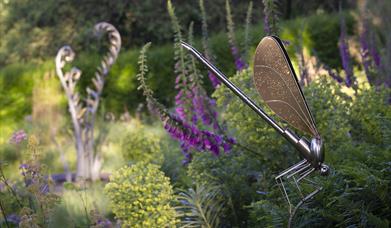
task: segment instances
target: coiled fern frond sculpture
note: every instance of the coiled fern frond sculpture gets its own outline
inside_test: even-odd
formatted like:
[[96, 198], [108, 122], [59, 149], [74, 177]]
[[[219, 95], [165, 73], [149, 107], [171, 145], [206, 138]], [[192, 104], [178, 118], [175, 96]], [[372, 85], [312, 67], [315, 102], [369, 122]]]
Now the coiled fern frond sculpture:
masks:
[[76, 175], [80, 178], [95, 180], [99, 178], [99, 172], [102, 164], [100, 155], [94, 151], [94, 130], [96, 115], [107, 76], [111, 67], [117, 59], [121, 45], [121, 36], [114, 26], [106, 22], [102, 22], [95, 25], [94, 32], [96, 35], [107, 34], [109, 42], [109, 49], [107, 53], [103, 58], [95, 73], [95, 76], [92, 80], [93, 87], [86, 87], [87, 97], [84, 102], [80, 102], [80, 96], [76, 88], [77, 83], [81, 75], [81, 71], [74, 66], [70, 71], [63, 73], [63, 69], [67, 63], [71, 63], [75, 57], [75, 53], [70, 46], [63, 46], [58, 52], [55, 60], [56, 66], [56, 72], [67, 97], [69, 110], [73, 126], [75, 141], [75, 145], [77, 153], [77, 170]]

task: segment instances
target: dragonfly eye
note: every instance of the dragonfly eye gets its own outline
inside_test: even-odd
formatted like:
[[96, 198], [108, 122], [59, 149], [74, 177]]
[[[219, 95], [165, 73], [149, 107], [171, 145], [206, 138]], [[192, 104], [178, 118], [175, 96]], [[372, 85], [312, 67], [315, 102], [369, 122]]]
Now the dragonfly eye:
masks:
[[323, 176], [328, 176], [330, 171], [330, 170], [329, 166], [325, 165], [326, 164], [321, 164], [320, 170], [320, 174]]

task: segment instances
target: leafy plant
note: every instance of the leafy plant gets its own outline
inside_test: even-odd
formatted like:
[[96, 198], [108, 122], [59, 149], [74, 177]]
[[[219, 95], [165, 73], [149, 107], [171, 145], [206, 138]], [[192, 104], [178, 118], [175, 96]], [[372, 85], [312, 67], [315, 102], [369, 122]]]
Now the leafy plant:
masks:
[[254, 200], [257, 199], [257, 190], [265, 191], [264, 186], [260, 183], [264, 181], [269, 182], [270, 180], [265, 177], [265, 173], [263, 173], [261, 163], [252, 156], [241, 151], [236, 145], [231, 152], [227, 154], [223, 154], [219, 157], [215, 157], [207, 153], [199, 153], [195, 155], [193, 160], [189, 165], [187, 174], [191, 177], [195, 185], [204, 186], [208, 189], [208, 186], [219, 186], [219, 190], [222, 201], [220, 202], [224, 208], [223, 213], [219, 213], [220, 222], [222, 226], [238, 226], [246, 223], [248, 212], [245, 206], [249, 204]]
[[263, 0], [264, 8], [264, 30], [267, 35], [277, 35], [279, 31], [278, 25], [279, 17], [278, 19], [279, 14], [278, 9], [278, 0]]
[[122, 221], [122, 225], [132, 227], [175, 227], [177, 222], [175, 209], [171, 206], [174, 201], [174, 197], [169, 178], [165, 177], [163, 172], [160, 171], [158, 166], [153, 164], [148, 164], [140, 162], [129, 167], [127, 166], [120, 169], [111, 176], [110, 181], [105, 187], [105, 192], [108, 196], [111, 202], [111, 206], [116, 217]]
[[[372, 226], [387, 227], [389, 223], [388, 216], [389, 188], [390, 178], [384, 173], [389, 172], [390, 150], [388, 140], [390, 129], [390, 107], [387, 103], [389, 90], [385, 88], [377, 89], [372, 88], [359, 89], [354, 97], [349, 96], [344, 92], [344, 87], [327, 77], [321, 75], [303, 89], [307, 100], [317, 122], [317, 126], [326, 143], [326, 163], [330, 164], [334, 171], [329, 178], [314, 177], [314, 180], [324, 187], [323, 191], [312, 200], [301, 207], [293, 221], [293, 227], [302, 227], [309, 226], [313, 227], [354, 226]], [[230, 128], [236, 132], [238, 144], [245, 145], [260, 154], [256, 156], [243, 149], [243, 160], [237, 164], [251, 164], [244, 158], [248, 157], [258, 160], [258, 171], [264, 178], [259, 178], [262, 192], [259, 196], [259, 201], [252, 201], [248, 211], [249, 215], [248, 224], [252, 226], [279, 226], [287, 224], [287, 207], [279, 190], [272, 180], [274, 175], [298, 159], [293, 153], [294, 149], [289, 146], [281, 139], [247, 107], [226, 88], [220, 87], [214, 94], [217, 100], [218, 106], [225, 109], [224, 115]], [[223, 173], [221, 168], [229, 165], [218, 165], [207, 160], [201, 161], [194, 159], [193, 163], [189, 168], [189, 176], [203, 175], [195, 180], [213, 184]], [[244, 71], [231, 78], [233, 82], [243, 89], [246, 94], [255, 99], [256, 95], [254, 91], [247, 88], [253, 88], [250, 71]], [[214, 167], [209, 171], [201, 171], [202, 167], [192, 172], [192, 166], [208, 167]], [[230, 189], [237, 187], [235, 182], [226, 181], [231, 184]], [[244, 172], [246, 168], [235, 168]], [[242, 111], [240, 113], [236, 111], [239, 107]], [[239, 149], [235, 147], [233, 151]]]
[[177, 208], [181, 213], [182, 222], [181, 227], [198, 227], [207, 228], [220, 227], [220, 218], [224, 209], [224, 204], [222, 203], [221, 190], [219, 186], [208, 187], [196, 185], [195, 189], [191, 188], [186, 191], [181, 191], [177, 197], [177, 198], [182, 205], [177, 207]]
[[126, 161], [131, 163], [144, 162], [148, 163], [161, 164], [163, 161], [163, 155], [160, 144], [160, 140], [159, 136], [155, 134], [150, 132], [141, 125], [135, 127], [136, 128], [131, 131], [126, 135], [122, 144], [122, 149], [121, 149], [123, 156], [126, 160]]
[[[10, 182], [5, 176], [3, 170], [3, 164], [0, 162], [0, 179], [1, 183], [5, 188], [0, 193], [2, 199], [8, 198], [7, 204], [4, 204], [3, 200], [0, 200], [1, 211], [2, 211], [4, 221], [2, 221], [8, 228], [10, 223], [16, 224], [20, 227], [38, 227], [47, 226], [50, 222], [53, 210], [59, 202], [59, 198], [53, 191], [53, 181], [49, 178], [45, 178], [46, 166], [40, 163], [40, 151], [38, 139], [34, 135], [28, 136], [27, 151], [27, 156], [24, 163], [20, 165], [20, 170], [23, 177], [23, 183], [19, 183], [15, 186], [11, 186]], [[11, 139], [11, 142], [15, 144], [20, 144], [22, 141], [27, 139], [27, 134], [23, 131], [17, 131]], [[14, 209], [17, 214], [6, 215], [8, 209]], [[19, 149], [23, 149], [22, 145]]]
[[232, 12], [231, 13], [231, 8], [230, 1], [226, 0], [226, 8], [225, 6], [226, 11], [227, 29], [227, 33], [228, 39], [230, 46], [231, 52], [234, 58], [235, 62], [236, 70], [240, 71], [246, 68], [247, 64], [242, 60], [242, 57], [240, 52], [236, 43], [235, 33], [235, 29]]
[[[190, 121], [188, 114], [186, 118], [183, 108], [175, 114], [170, 113], [167, 108], [163, 105], [153, 96], [153, 92], [147, 84], [146, 77], [148, 72], [148, 68], [146, 60], [146, 53], [150, 44], [148, 43], [141, 49], [139, 60], [139, 73], [136, 77], [140, 83], [138, 89], [142, 90], [147, 102], [149, 108], [151, 112], [159, 116], [164, 125], [164, 127], [173, 139], [178, 140], [181, 144], [182, 151], [185, 156], [184, 163], [188, 163], [191, 159], [192, 155], [190, 150], [203, 151], [210, 151], [216, 155], [219, 155], [221, 148], [225, 151], [229, 151], [234, 143], [233, 139], [224, 135], [222, 136], [212, 131], [199, 128], [196, 124]], [[218, 125], [213, 124], [214, 130], [218, 129]], [[189, 93], [193, 93], [193, 90], [185, 90]], [[183, 80], [186, 80], [183, 74], [182, 76]], [[217, 115], [212, 112], [213, 116]], [[212, 121], [216, 121], [215, 117]]]
[[248, 55], [250, 47], [250, 42], [251, 38], [250, 35], [250, 31], [249, 31], [253, 14], [253, 3], [254, 2], [250, 1], [247, 11], [246, 16], [245, 28], [244, 33], [244, 45], [243, 49], [244, 49], [245, 53], [244, 55], [248, 63], [249, 61], [250, 56]]

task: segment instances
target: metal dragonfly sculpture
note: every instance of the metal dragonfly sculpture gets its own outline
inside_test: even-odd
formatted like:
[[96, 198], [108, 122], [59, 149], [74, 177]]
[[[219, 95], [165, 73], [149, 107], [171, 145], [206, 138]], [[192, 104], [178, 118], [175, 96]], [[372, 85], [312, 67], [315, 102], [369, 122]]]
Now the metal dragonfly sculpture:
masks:
[[[256, 50], [254, 60], [253, 76], [254, 84], [260, 96], [274, 113], [293, 127], [312, 136], [311, 140], [299, 136], [288, 128], [283, 128], [261, 108], [247, 96], [218, 69], [193, 47], [185, 42], [181, 42], [182, 46], [188, 50], [198, 59], [226, 85], [233, 92], [281, 135], [298, 150], [303, 160], [285, 170], [276, 176], [275, 179], [280, 186], [289, 205], [289, 210], [291, 217], [289, 220], [289, 224], [297, 209], [306, 201], [318, 193], [323, 188], [317, 186], [315, 190], [305, 196], [303, 195], [299, 185], [301, 181], [306, 180], [315, 185], [315, 183], [305, 178], [318, 169], [321, 175], [325, 176], [329, 174], [329, 167], [324, 163], [324, 148], [322, 139], [316, 127], [314, 119], [310, 111], [287, 53], [280, 39], [274, 36], [267, 36], [261, 40]], [[301, 195], [301, 199], [293, 211], [291, 202], [284, 184], [284, 178], [293, 180]]]

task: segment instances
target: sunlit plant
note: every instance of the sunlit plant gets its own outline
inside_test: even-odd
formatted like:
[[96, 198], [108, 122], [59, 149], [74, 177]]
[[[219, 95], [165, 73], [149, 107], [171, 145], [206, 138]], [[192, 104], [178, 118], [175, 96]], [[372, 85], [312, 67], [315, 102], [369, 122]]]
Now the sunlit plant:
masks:
[[121, 220], [121, 224], [126, 227], [174, 227], [178, 223], [175, 210], [172, 205], [175, 199], [170, 181], [159, 168], [157, 165], [140, 162], [129, 167], [124, 167], [115, 172], [110, 178], [110, 182], [105, 187], [105, 192], [109, 197], [113, 211], [117, 219]]
[[[54, 193], [53, 188], [53, 182], [50, 177], [46, 178], [46, 166], [40, 163], [40, 151], [38, 138], [33, 135], [29, 136], [22, 130], [14, 134], [11, 139], [12, 143], [16, 143], [20, 144], [22, 140], [28, 140], [27, 144], [26, 157], [24, 163], [20, 165], [19, 169], [23, 178], [23, 184], [19, 185], [12, 185], [4, 173], [3, 168], [3, 163], [0, 161], [0, 183], [5, 187], [0, 192], [1, 197], [0, 204], [2, 214], [4, 220], [4, 224], [9, 228], [11, 223], [19, 226], [17, 227], [46, 227], [50, 222], [53, 210], [60, 200], [59, 196]], [[10, 206], [15, 205], [16, 214], [6, 214], [10, 210], [5, 206]], [[3, 199], [7, 199], [8, 204], [7, 205], [3, 203]], [[24, 149], [25, 145], [20, 145], [19, 149]]]
[[[150, 46], [150, 42], [141, 49], [139, 60], [139, 74], [137, 75], [137, 79], [141, 85], [137, 88], [142, 90], [147, 102], [149, 108], [151, 112], [159, 116], [161, 121], [162, 121], [165, 129], [173, 139], [177, 140], [183, 144], [181, 145], [186, 145], [186, 148], [193, 149], [199, 151], [210, 151], [217, 156], [222, 148], [225, 151], [229, 151], [234, 143], [233, 139], [228, 137], [219, 135], [209, 130], [203, 130], [191, 122], [187, 122], [176, 114], [170, 113], [167, 108], [162, 105], [153, 95], [153, 91], [148, 87], [146, 77], [148, 73], [147, 58], [146, 52]], [[191, 158], [191, 154], [184, 150], [186, 158], [184, 162], [188, 162]]]

